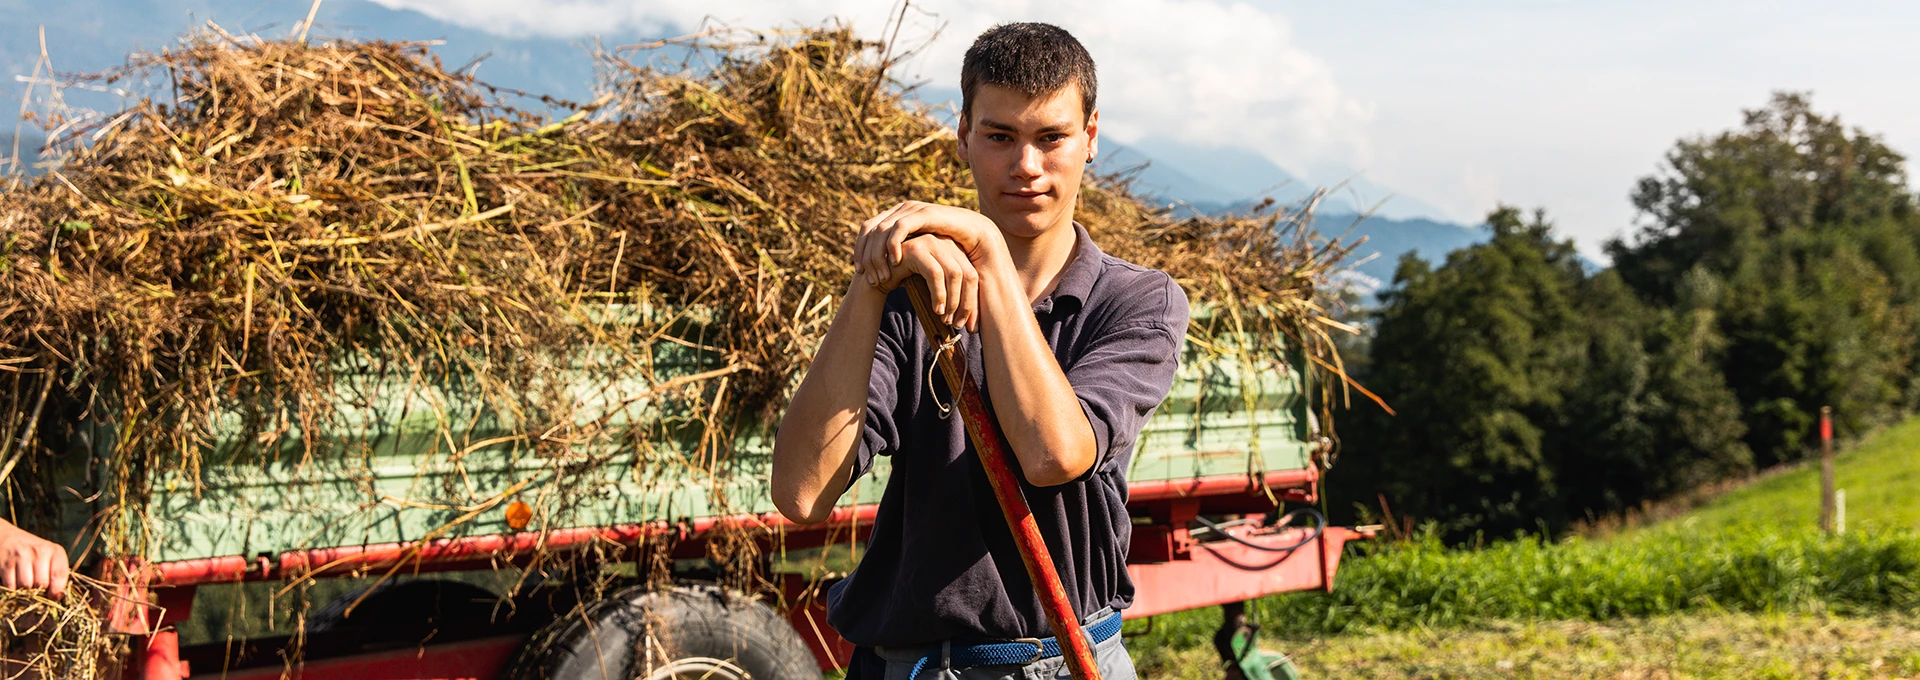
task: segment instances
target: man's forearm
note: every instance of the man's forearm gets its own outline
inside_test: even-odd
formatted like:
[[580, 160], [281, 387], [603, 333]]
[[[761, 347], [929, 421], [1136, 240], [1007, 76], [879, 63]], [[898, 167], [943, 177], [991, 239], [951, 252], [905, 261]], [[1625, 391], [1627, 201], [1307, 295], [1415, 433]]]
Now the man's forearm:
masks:
[[980, 330], [987, 384], [994, 400], [995, 417], [1014, 452], [1028, 481], [1041, 487], [1071, 482], [1089, 470], [1097, 458], [1096, 443], [1090, 423], [1035, 319], [1031, 303], [1011, 266], [981, 266]]
[[775, 505], [789, 519], [803, 524], [824, 521], [850, 480], [852, 464], [863, 431], [869, 384], [886, 294], [856, 279], [850, 287], [800, 386], [795, 393], [777, 431], [773, 455], [772, 488]]

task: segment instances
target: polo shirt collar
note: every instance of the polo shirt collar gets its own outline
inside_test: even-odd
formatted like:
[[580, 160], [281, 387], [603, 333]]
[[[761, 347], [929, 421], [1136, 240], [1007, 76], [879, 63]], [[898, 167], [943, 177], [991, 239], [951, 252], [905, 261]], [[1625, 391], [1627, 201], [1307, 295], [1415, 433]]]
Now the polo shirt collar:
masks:
[[1083, 225], [1075, 221], [1073, 225], [1075, 233], [1074, 254], [1052, 293], [1035, 302], [1034, 311], [1040, 314], [1048, 314], [1054, 311], [1057, 300], [1070, 299], [1077, 305], [1083, 306], [1099, 275], [1104, 254], [1092, 240]]

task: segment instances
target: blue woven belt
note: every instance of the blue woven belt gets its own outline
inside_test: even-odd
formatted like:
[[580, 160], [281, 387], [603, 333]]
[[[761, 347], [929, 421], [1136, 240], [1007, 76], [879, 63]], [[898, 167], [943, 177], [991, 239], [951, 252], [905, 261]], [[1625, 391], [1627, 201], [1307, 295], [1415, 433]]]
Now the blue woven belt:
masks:
[[[998, 641], [950, 646], [947, 654], [950, 667], [962, 667], [1000, 665], [1023, 665], [1063, 655], [1057, 638], [1049, 637], [1042, 639], [1027, 638], [1009, 641]], [[1116, 612], [1104, 619], [1084, 628], [1094, 645], [1112, 638], [1122, 631], [1122, 616]], [[908, 680], [915, 680], [919, 672], [930, 663], [937, 663], [942, 653], [936, 651], [919, 659], [908, 676]]]

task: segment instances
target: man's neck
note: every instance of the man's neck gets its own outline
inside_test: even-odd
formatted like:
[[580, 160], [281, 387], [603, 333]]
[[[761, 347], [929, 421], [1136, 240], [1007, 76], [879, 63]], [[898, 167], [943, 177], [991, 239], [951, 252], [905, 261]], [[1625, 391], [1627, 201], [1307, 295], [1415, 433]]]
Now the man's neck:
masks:
[[1030, 239], [1006, 237], [1008, 253], [1021, 284], [1030, 302], [1037, 301], [1051, 291], [1070, 262], [1075, 251], [1077, 231], [1070, 219]]

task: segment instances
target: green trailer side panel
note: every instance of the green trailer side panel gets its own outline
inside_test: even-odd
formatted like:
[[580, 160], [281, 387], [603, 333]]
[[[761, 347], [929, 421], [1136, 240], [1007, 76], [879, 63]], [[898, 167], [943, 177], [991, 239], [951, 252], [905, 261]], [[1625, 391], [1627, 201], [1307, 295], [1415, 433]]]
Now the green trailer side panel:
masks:
[[[697, 434], [668, 426], [641, 396], [650, 385], [620, 384], [577, 396], [587, 420], [602, 416], [610, 423], [649, 421], [660, 435], [646, 451], [605, 442], [595, 447], [531, 447], [512, 441], [473, 446], [511, 428], [459, 411], [459, 398], [391, 381], [361, 385], [361, 392], [386, 396], [359, 400], [360, 408], [342, 417], [359, 436], [328, 439], [337, 454], [302, 457], [289, 445], [274, 462], [234, 462], [245, 455], [234, 440], [215, 446], [196, 484], [180, 473], [162, 477], [142, 526], [115, 528], [124, 534], [146, 535], [145, 557], [156, 562], [223, 556], [275, 555], [288, 550], [376, 544], [506, 533], [502, 501], [520, 499], [534, 508], [533, 529], [554, 529], [772, 512], [768, 486], [769, 443], [752, 432], [736, 443], [730, 462], [716, 474], [695, 473], [683, 461], [700, 455]], [[1284, 372], [1249, 370], [1238, 360], [1208, 360], [1190, 348], [1171, 395], [1143, 430], [1129, 476], [1137, 482], [1306, 468], [1310, 464], [1308, 412], [1297, 365]], [[878, 502], [890, 467], [884, 457], [841, 505]], [[656, 356], [659, 380], [706, 369], [698, 355]], [[72, 532], [96, 509], [76, 503], [65, 512]], [[99, 439], [111, 437], [110, 427], [95, 428]]]

